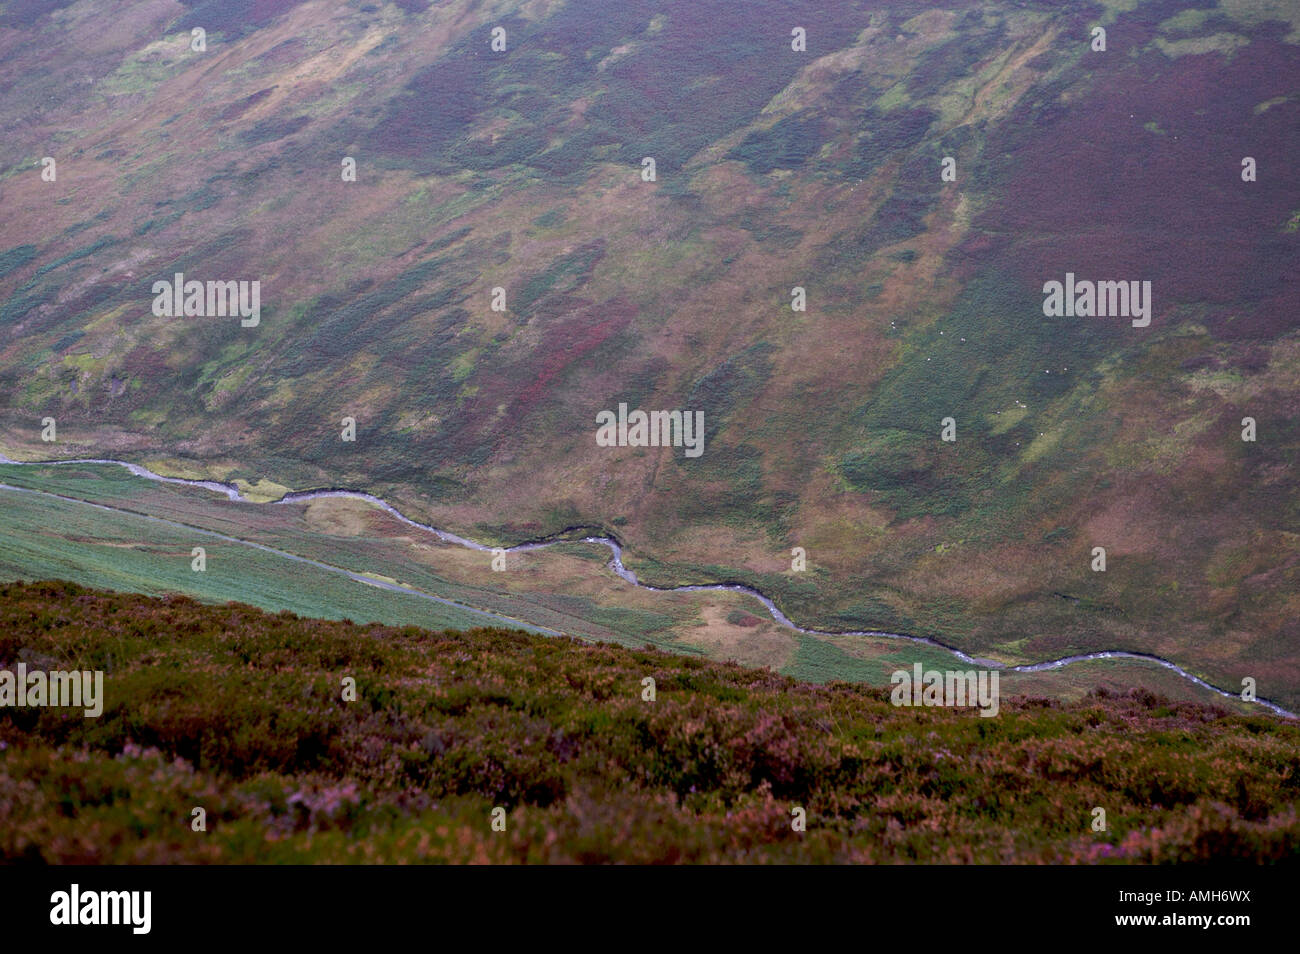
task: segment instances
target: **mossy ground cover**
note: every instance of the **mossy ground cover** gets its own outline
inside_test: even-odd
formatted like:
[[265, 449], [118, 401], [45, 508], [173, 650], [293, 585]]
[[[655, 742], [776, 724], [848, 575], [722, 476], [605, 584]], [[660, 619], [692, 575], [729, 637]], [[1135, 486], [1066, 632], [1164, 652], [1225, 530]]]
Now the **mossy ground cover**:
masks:
[[[206, 606], [188, 598], [115, 595], [60, 582], [0, 585], [0, 665], [105, 670], [103, 715], [91, 720], [58, 708], [0, 708], [0, 860], [11, 862], [850, 862], [1284, 862], [1300, 857], [1300, 727], [1269, 717], [1242, 717], [1145, 693], [1092, 696], [1064, 706], [1039, 698], [1004, 698], [998, 718], [982, 718], [973, 710], [894, 708], [885, 691], [837, 683], [814, 687], [775, 674], [674, 655], [493, 629], [454, 632], [312, 620], [237, 604]], [[489, 820], [494, 807], [506, 809], [507, 829], [494, 833]], [[1092, 832], [1093, 807], [1105, 807], [1109, 830]], [[791, 830], [795, 806], [807, 810], [807, 832]], [[206, 809], [207, 831], [191, 830], [193, 808]], [[356, 678], [357, 701], [342, 699], [343, 677]], [[656, 680], [656, 701], [642, 698], [646, 677]]]

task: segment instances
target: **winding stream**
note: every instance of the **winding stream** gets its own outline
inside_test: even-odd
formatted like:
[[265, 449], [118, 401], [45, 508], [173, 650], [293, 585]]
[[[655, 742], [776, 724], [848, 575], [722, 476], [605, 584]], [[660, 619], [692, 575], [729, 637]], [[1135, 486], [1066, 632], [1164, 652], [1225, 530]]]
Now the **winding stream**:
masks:
[[[660, 587], [643, 583], [623, 564], [621, 545], [611, 537], [595, 535], [582, 538], [583, 542], [605, 545], [611, 552], [610, 569], [629, 584], [648, 590], [662, 592], [730, 591], [746, 594], [760, 601], [778, 624], [803, 634], [817, 636], [860, 636], [912, 642], [947, 652], [966, 664], [1010, 672], [1031, 673], [1059, 669], [1078, 662], [1105, 659], [1129, 659], [1155, 663], [1204, 689], [1225, 698], [1238, 699], [1239, 695], [1217, 687], [1188, 672], [1177, 664], [1158, 656], [1121, 650], [1106, 650], [1067, 656], [1034, 664], [1010, 665], [972, 656], [956, 648], [927, 637], [881, 631], [823, 631], [796, 626], [762, 591], [740, 583], [693, 584], [674, 587]], [[365, 501], [383, 510], [406, 525], [435, 535], [443, 541], [478, 551], [488, 552], [498, 549], [410, 519], [384, 500], [369, 493], [342, 489], [290, 492], [272, 504], [300, 503], [323, 498], [345, 498]], [[232, 501], [251, 503], [235, 485], [223, 482], [165, 477], [137, 464], [111, 459], [76, 459], [22, 462], [11, 460], [0, 453], [0, 464], [41, 466], [60, 465], [113, 465], [123, 467], [133, 475], [157, 482], [203, 488], [224, 495]], [[359, 581], [425, 597], [446, 604], [469, 609], [473, 608], [402, 586], [394, 586], [293, 554], [254, 543], [249, 545], [330, 570], [340, 570]], [[509, 553], [542, 549], [572, 540], [551, 539], [498, 548]], [[1258, 698], [1254, 702], [1281, 716], [1295, 719], [1297, 715], [1266, 699]], [[477, 609], [483, 615], [514, 623], [518, 622]], [[232, 542], [249, 543], [209, 531]], [[193, 529], [155, 516], [162, 522]]]

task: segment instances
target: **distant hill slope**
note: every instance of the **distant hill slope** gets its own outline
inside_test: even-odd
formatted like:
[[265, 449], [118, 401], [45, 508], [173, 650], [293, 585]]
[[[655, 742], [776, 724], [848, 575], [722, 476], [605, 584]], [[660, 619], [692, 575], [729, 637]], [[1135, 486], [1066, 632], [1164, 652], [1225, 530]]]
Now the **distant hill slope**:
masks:
[[[1039, 699], [1003, 699], [998, 717], [982, 718], [973, 710], [896, 708], [884, 692], [841, 684], [812, 686], [764, 672], [666, 654], [495, 630], [440, 633], [275, 616], [244, 605], [206, 606], [189, 599], [113, 595], [58, 582], [0, 585], [0, 669], [105, 670], [102, 715], [91, 719], [61, 708], [0, 708], [0, 861], [91, 862], [598, 862], [809, 861], [947, 862], [1295, 860], [1300, 849], [1300, 727], [1271, 717], [1242, 717], [1141, 693], [1062, 706]], [[1096, 807], [1105, 808], [1108, 831], [1091, 830]], [[192, 831], [193, 809], [205, 809], [207, 831]], [[806, 811], [807, 831], [792, 830], [793, 808]], [[491, 830], [492, 809], [504, 809], [506, 831]], [[356, 701], [343, 701], [344, 678], [355, 678]]]
[[[1272, 697], [1300, 690], [1300, 546], [1297, 244], [1300, 240], [1300, 16], [1291, 2], [845, 2], [512, 2], [284, 3], [9, 4], [0, 5], [0, 451], [26, 458], [77, 453], [160, 461], [182, 474], [370, 490], [441, 526], [511, 542], [577, 525], [601, 526], [626, 541], [628, 564], [653, 583], [738, 579], [770, 593], [793, 618], [817, 627], [936, 633], [976, 654], [1039, 660], [1088, 649], [1123, 648], [1174, 658], [1211, 654]], [[596, 446], [596, 414], [619, 407], [704, 411], [706, 452]], [[1044, 316], [1043, 284], [1078, 279], [1151, 282], [1151, 321]], [[259, 280], [261, 321], [153, 315], [154, 281]], [[40, 442], [43, 418], [57, 419], [58, 444]], [[808, 571], [790, 572], [793, 547], [807, 550]], [[356, 442], [340, 440], [343, 418], [356, 420]], [[794, 287], [806, 290], [807, 311], [791, 310]], [[1107, 550], [1106, 572], [1093, 571], [1094, 547]]]

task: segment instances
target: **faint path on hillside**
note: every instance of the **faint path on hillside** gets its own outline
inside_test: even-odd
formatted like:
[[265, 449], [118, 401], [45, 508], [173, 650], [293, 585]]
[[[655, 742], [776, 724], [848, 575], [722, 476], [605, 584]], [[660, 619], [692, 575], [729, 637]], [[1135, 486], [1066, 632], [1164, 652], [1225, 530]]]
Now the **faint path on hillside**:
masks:
[[[392, 583], [283, 550], [181, 522], [128, 509], [115, 507], [47, 491], [18, 487], [0, 482], [0, 491], [30, 494], [76, 504], [151, 522], [187, 532], [196, 533], [225, 542], [255, 549], [332, 573], [342, 574], [355, 581], [387, 590], [436, 602], [475, 615], [484, 617], [489, 625], [503, 625], [513, 628], [522, 627], [554, 636], [564, 635], [557, 631], [534, 623], [501, 615], [485, 609], [425, 592], [399, 583]], [[0, 463], [9, 464], [20, 463], [11, 461], [0, 455]]]

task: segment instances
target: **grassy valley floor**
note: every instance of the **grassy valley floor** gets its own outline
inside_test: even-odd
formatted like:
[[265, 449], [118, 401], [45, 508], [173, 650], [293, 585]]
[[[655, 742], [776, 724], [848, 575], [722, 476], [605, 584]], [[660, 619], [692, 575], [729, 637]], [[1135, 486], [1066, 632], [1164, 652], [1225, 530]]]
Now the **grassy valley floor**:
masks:
[[[144, 481], [114, 466], [0, 467], [0, 581], [55, 577], [88, 586], [156, 595], [178, 593], [214, 604], [236, 599], [272, 612], [287, 610], [304, 616], [436, 629], [504, 625], [641, 648], [647, 646], [774, 670], [807, 682], [841, 680], [888, 687], [891, 673], [919, 662], [929, 668], [947, 668], [954, 657], [940, 648], [885, 638], [800, 634], [776, 623], [753, 596], [727, 591], [653, 592], [626, 584], [605, 566], [610, 552], [603, 546], [576, 542], [509, 555], [503, 573], [491, 570], [491, 553], [469, 550], [404, 525], [371, 504], [350, 499], [280, 505], [234, 502], [211, 492]], [[1002, 673], [1002, 691], [1075, 701], [1097, 687], [1119, 692], [1142, 687], [1180, 701], [1208, 702], [1248, 713], [1258, 706], [1217, 695], [1152, 662], [1108, 658], [1037, 673]], [[1224, 688], [1240, 684], [1234, 665], [1190, 646], [1173, 659], [1201, 677]], [[1266, 664], [1251, 668], [1262, 697], [1300, 709], [1300, 697]], [[1001, 645], [991, 657], [1007, 663], [1040, 662], [1046, 657], [1025, 656], [1023, 638]], [[192, 547], [206, 548], [206, 570], [192, 570]], [[402, 592], [362, 583], [356, 577], [400, 583]], [[1093, 642], [1070, 650], [1133, 648]], [[966, 648], [951, 633], [922, 633]], [[725, 579], [720, 567], [710, 579]]]

